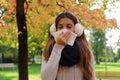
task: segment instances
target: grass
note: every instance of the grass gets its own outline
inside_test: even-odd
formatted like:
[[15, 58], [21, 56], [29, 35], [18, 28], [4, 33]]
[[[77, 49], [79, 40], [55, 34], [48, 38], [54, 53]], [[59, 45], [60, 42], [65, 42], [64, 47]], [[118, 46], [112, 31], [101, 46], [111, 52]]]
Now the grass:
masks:
[[[18, 80], [18, 69], [16, 64], [16, 67], [14, 69], [10, 68], [1, 69], [0, 72], [0, 80]], [[28, 70], [30, 71], [28, 71], [29, 75], [29, 80], [40, 80], [40, 64], [29, 64]]]
[[[97, 65], [95, 65], [95, 70], [98, 71], [120, 71], [120, 63], [110, 63], [104, 64], [106, 63], [101, 62], [99, 66], [99, 64]], [[105, 66], [106, 65], [108, 66]]]
[[29, 80], [40, 80], [40, 64], [30, 64], [29, 67]]
[[[120, 63], [108, 63], [106, 64], [102, 62], [103, 63], [97, 64], [95, 65], [95, 69], [96, 73], [99, 73], [100, 70], [100, 74], [102, 71], [102, 74], [99, 75], [104, 75], [105, 77], [106, 74], [106, 70], [108, 73], [107, 72], [107, 76], [109, 72], [110, 76], [112, 74], [113, 76], [115, 76], [113, 75], [118, 76], [120, 72]], [[119, 79], [115, 79], [111, 78], [112, 79], [101, 79], [104, 80], [117, 80]], [[105, 67], [105, 65], [106, 65], [106, 66]], [[98, 80], [98, 79], [97, 78], [97, 80]]]
[[[18, 69], [16, 64], [16, 67], [14, 69], [8, 68], [1, 70], [0, 71], [0, 80], [18, 80]], [[29, 64], [29, 68], [28, 66], [29, 72], [29, 80], [40, 80], [40, 64], [36, 63], [37, 64]], [[98, 71], [106, 71], [104, 70], [111, 71], [120, 71], [120, 63], [107, 63], [107, 68], [105, 68], [105, 63], [100, 63], [100, 65], [95, 65], [95, 70]]]

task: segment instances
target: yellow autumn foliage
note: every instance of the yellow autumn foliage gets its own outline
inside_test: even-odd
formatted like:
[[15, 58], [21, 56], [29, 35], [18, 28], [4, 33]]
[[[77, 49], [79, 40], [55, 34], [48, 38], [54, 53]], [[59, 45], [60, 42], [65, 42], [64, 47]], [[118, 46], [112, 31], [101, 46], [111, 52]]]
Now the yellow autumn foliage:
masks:
[[[103, 9], [98, 9], [90, 10], [90, 7], [95, 4], [95, 1], [89, 0], [79, 0], [82, 1], [78, 4], [76, 4], [75, 0], [27, 0], [28, 6], [28, 8], [26, 2], [25, 4], [25, 11], [27, 11], [26, 15], [27, 21], [28, 31], [32, 32], [38, 35], [40, 35], [40, 27], [42, 27], [46, 24], [53, 24], [54, 22], [54, 20], [58, 14], [64, 11], [68, 11], [74, 13], [78, 19], [82, 24], [85, 28], [96, 28], [100, 29], [107, 28], [114, 28], [112, 27], [116, 28], [117, 26], [117, 24], [115, 19], [109, 19], [107, 20], [103, 11]], [[15, 0], [11, 0], [5, 1], [7, 0], [1, 0], [1, 2], [0, 6], [5, 7], [7, 10], [6, 16], [3, 16], [7, 19], [9, 19], [14, 17], [16, 17], [11, 14], [15, 14], [16, 7]], [[103, 0], [103, 3], [107, 1]]]

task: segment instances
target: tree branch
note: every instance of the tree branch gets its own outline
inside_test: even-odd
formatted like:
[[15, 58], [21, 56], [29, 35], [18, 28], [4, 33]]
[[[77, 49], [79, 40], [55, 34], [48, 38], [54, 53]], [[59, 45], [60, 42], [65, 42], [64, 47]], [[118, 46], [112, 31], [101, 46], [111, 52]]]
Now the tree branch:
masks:
[[67, 9], [64, 4], [60, 4], [59, 2], [56, 2], [57, 5], [65, 9], [66, 11]]

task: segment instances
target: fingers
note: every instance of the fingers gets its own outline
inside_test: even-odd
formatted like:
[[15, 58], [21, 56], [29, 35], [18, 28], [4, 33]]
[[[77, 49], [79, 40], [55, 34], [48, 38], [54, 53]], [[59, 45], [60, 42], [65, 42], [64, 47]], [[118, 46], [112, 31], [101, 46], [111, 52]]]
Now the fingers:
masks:
[[63, 41], [67, 43], [71, 35], [71, 33], [72, 32], [68, 31], [67, 32], [63, 34], [62, 39]]
[[66, 45], [71, 35], [71, 32], [69, 31], [65, 31], [67, 32], [63, 32], [59, 35], [57, 41], [55, 42], [62, 45]]

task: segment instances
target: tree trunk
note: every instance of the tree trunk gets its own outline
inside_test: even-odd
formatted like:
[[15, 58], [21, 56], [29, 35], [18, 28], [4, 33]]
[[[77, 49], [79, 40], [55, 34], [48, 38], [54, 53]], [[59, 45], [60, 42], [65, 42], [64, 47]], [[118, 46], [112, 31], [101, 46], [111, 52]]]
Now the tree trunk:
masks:
[[2, 58], [1, 63], [4, 63], [4, 53], [2, 53]]
[[17, 5], [16, 10], [17, 25], [18, 27], [18, 41], [19, 45], [18, 49], [19, 47], [18, 54], [18, 62], [19, 76], [19, 80], [28, 80], [28, 52], [27, 37], [27, 30], [26, 21], [24, 9], [24, 4], [25, 0], [16, 0]]
[[35, 54], [33, 54], [32, 58], [33, 56], [33, 60], [32, 62], [34, 65], [35, 61]]
[[98, 55], [99, 57], [99, 52], [96, 51], [95, 55], [96, 53], [96, 64], [100, 64], [100, 61]]

